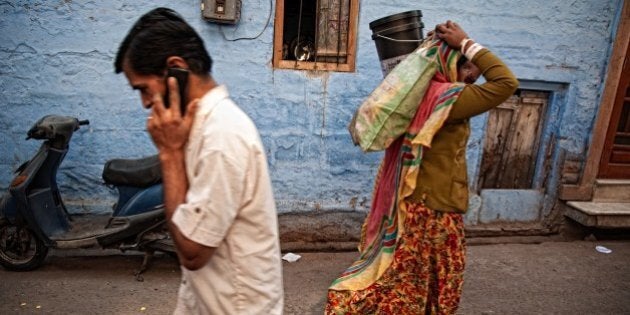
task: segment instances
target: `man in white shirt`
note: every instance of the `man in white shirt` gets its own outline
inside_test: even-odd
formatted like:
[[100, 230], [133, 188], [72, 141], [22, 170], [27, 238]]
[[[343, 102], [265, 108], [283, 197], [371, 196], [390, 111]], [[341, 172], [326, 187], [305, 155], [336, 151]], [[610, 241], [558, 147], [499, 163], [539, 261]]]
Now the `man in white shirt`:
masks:
[[[152, 109], [147, 121], [147, 128], [159, 152], [163, 177], [165, 212], [170, 231], [175, 243], [182, 270], [182, 279], [175, 314], [281, 314], [283, 310], [283, 290], [276, 210], [263, 146], [254, 122], [230, 100], [226, 87], [217, 85], [210, 75], [211, 60], [199, 35], [174, 11], [164, 8], [158, 8], [147, 13], [136, 22], [120, 46], [115, 63], [116, 73], [124, 72], [133, 89], [139, 90], [144, 108]], [[179, 93], [177, 79], [166, 76], [172, 68], [185, 75], [178, 80], [188, 83]]]

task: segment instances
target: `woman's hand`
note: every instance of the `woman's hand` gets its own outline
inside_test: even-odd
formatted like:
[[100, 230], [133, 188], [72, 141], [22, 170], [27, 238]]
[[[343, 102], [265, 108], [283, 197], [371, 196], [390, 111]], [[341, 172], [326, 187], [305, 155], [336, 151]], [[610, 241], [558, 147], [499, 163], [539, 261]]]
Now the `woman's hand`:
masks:
[[449, 20], [445, 23], [437, 25], [435, 31], [435, 35], [439, 38], [443, 40], [452, 48], [457, 50], [461, 50], [461, 43], [463, 39], [468, 38], [468, 36], [464, 30], [456, 23]]
[[193, 100], [188, 106], [184, 117], [181, 116], [180, 101], [180, 97], [177, 85], [177, 79], [169, 77], [167, 82], [167, 86], [169, 90], [169, 108], [165, 108], [162, 96], [157, 92], [154, 97], [151, 115], [147, 118], [147, 128], [160, 154], [167, 154], [178, 151], [183, 152], [184, 147], [187, 142], [193, 122], [195, 113], [197, 109], [198, 99]]

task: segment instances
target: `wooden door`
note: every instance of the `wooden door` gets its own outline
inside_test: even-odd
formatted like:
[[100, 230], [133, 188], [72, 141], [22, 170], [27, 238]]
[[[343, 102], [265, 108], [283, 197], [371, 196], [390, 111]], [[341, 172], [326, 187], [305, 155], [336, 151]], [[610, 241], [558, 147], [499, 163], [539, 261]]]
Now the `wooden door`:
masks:
[[599, 169], [599, 177], [604, 178], [630, 179], [630, 44], [626, 49], [626, 54], [615, 100], [610, 122], [609, 124]]
[[520, 90], [505, 102], [489, 112], [483, 155], [479, 178], [479, 187], [483, 189], [533, 189], [533, 180], [536, 168], [536, 158], [538, 154], [543, 123], [549, 96], [548, 92], [528, 90]]

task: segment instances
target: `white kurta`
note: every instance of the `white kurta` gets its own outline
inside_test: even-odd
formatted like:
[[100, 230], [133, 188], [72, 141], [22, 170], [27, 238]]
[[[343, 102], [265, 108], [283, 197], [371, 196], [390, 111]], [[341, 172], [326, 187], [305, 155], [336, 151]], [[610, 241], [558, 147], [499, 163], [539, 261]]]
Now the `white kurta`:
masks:
[[201, 99], [186, 149], [186, 168], [189, 185], [185, 203], [177, 208], [172, 219], [183, 235], [197, 243], [217, 248], [208, 263], [199, 270], [192, 271], [182, 267], [182, 280], [175, 314], [281, 314], [283, 310], [283, 288], [277, 217], [265, 152], [255, 125], [245, 113], [230, 100], [226, 87], [220, 86], [211, 90]]

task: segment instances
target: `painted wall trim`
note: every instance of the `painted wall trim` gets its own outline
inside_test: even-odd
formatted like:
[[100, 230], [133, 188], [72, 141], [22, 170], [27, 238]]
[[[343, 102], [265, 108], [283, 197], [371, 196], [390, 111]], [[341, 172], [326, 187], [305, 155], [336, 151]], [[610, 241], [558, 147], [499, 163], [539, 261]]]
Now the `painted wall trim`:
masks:
[[569, 84], [568, 83], [543, 81], [535, 80], [519, 79], [519, 89], [535, 90], [542, 91], [557, 92], [563, 90], [567, 88]]

